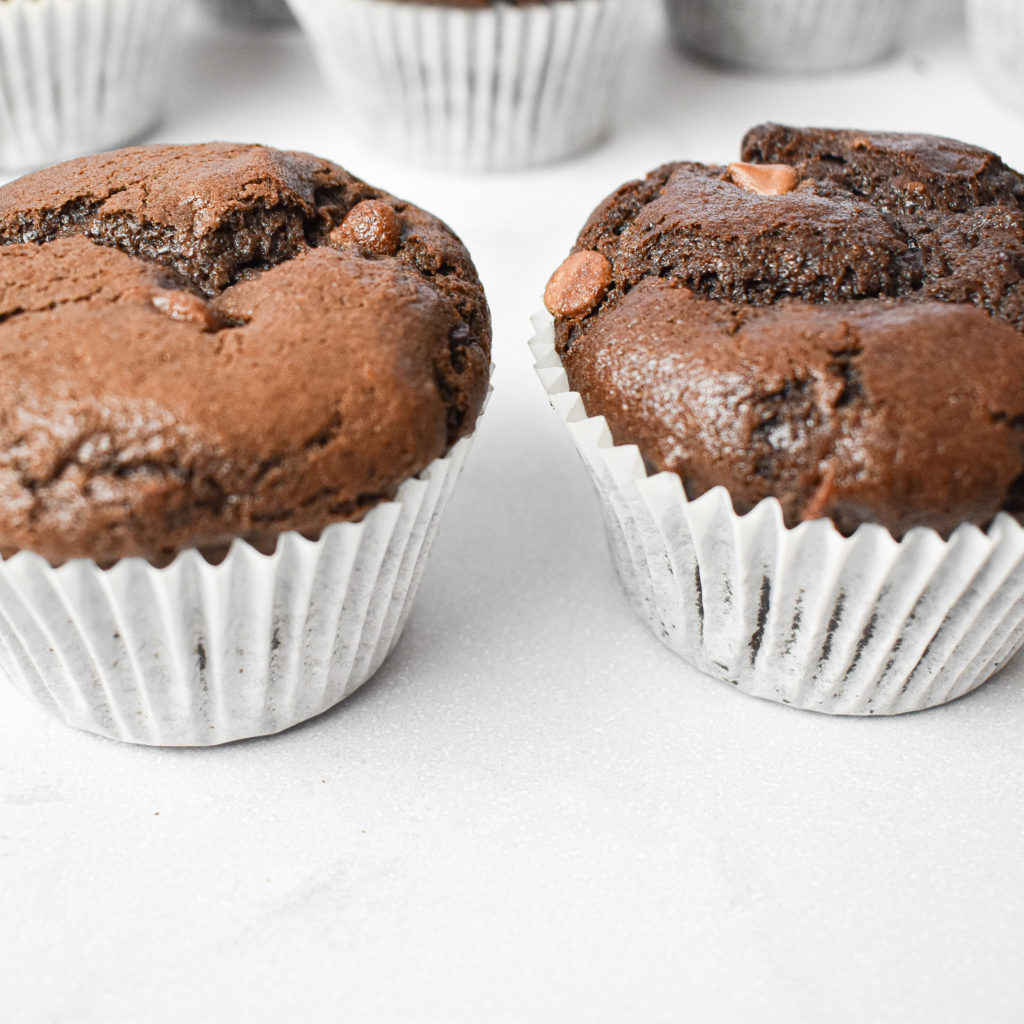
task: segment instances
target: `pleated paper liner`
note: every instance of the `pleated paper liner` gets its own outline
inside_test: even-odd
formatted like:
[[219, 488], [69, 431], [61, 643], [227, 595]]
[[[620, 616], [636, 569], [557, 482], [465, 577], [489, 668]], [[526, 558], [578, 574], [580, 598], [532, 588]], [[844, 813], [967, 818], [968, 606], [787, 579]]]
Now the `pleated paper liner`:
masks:
[[827, 71], [869, 63], [889, 53], [901, 44], [915, 0], [665, 0], [669, 21], [678, 46], [720, 63], [752, 69], [786, 72]]
[[571, 390], [556, 350], [551, 319], [545, 315], [535, 318], [536, 334], [531, 343], [537, 372], [553, 406], [569, 430], [598, 493], [613, 561], [633, 607], [657, 637], [690, 665], [749, 694], [813, 711], [854, 715], [888, 715], [923, 709], [955, 699], [980, 685], [1010, 659], [1024, 641], [1024, 530], [1012, 517], [1000, 513], [986, 532], [965, 523], [947, 541], [925, 527], [913, 529], [899, 543], [880, 525], [862, 525], [852, 537], [842, 537], [826, 519], [786, 528], [776, 499], [764, 500], [745, 516], [736, 514], [726, 489], [719, 487], [692, 501], [686, 498], [679, 476], [664, 472], [648, 476], [636, 445], [615, 445], [604, 417], [588, 417], [579, 394]]
[[467, 456], [471, 441], [467, 436], [415, 478], [403, 482], [395, 499], [374, 507], [361, 522], [332, 524], [313, 542], [294, 532], [282, 535], [273, 554], [265, 555], [237, 539], [223, 562], [212, 566], [196, 551], [184, 551], [167, 567], [157, 569], [141, 558], [124, 559], [105, 571], [86, 559], [55, 568], [29, 551], [0, 562], [0, 666], [15, 685], [70, 725], [119, 740], [152, 745], [208, 745], [277, 732], [329, 709], [369, 679], [398, 641], [446, 505]]
[[424, 163], [466, 170], [510, 169], [559, 159], [595, 145], [609, 129], [621, 53], [641, 0], [562, 0], [519, 7], [507, 4], [472, 10], [374, 0], [289, 0], [338, 99], [338, 117], [397, 155]]
[[263, 28], [294, 25], [293, 18], [285, 0], [204, 0], [205, 4], [220, 20], [229, 25], [252, 26]]
[[175, 0], [3, 0], [0, 4], [0, 169], [28, 170], [82, 154], [111, 148], [136, 140], [160, 119], [166, 97], [169, 61], [178, 33], [181, 11]]

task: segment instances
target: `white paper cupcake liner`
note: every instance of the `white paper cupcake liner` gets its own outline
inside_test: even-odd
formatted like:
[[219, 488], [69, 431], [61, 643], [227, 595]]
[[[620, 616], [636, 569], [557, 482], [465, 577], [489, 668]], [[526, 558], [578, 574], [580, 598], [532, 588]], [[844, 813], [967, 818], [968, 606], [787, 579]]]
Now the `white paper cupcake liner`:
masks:
[[160, 116], [166, 92], [168, 60], [182, 11], [175, 0], [3, 0], [0, 4], [0, 168], [20, 171], [133, 141], [152, 127]]
[[861, 64], [880, 58], [899, 44], [915, 0], [665, 0], [671, 27], [678, 46], [716, 61], [752, 69], [800, 72], [836, 69]]
[[1002, 102], [1018, 109], [1024, 109], [1024, 4], [1019, 0], [967, 0], [966, 9], [969, 42], [975, 69], [993, 96]]
[[105, 571], [86, 559], [54, 568], [39, 556], [24, 551], [0, 563], [0, 668], [20, 690], [43, 704], [70, 725], [119, 740], [162, 746], [208, 745], [277, 732], [329, 709], [369, 679], [398, 641], [442, 515], [470, 448], [466, 437], [419, 475], [402, 483], [396, 498], [373, 508], [361, 522], [332, 524], [313, 542], [294, 532], [282, 535], [273, 554], [265, 555], [237, 539], [223, 562], [212, 566], [196, 551], [184, 551], [168, 567], [157, 569], [141, 558], [126, 558]]
[[648, 475], [636, 445], [615, 445], [604, 417], [588, 417], [579, 394], [571, 390], [556, 351], [550, 317], [535, 318], [537, 333], [531, 342], [536, 370], [590, 472], [599, 497], [613, 560], [632, 605], [659, 639], [691, 665], [754, 696], [820, 712], [855, 715], [899, 714], [941, 704], [973, 690], [1006, 663], [1024, 642], [1024, 530], [1011, 516], [999, 514], [987, 532], [965, 523], [947, 541], [931, 530], [917, 527], [897, 543], [883, 527], [865, 524], [851, 537], [842, 537], [826, 519], [786, 529], [777, 500], [764, 500], [745, 516], [736, 515], [726, 489], [719, 487], [690, 502], [678, 476], [669, 472]]
[[251, 25], [265, 27], [293, 24], [293, 18], [285, 0], [204, 0], [205, 5], [223, 22], [240, 25]]
[[595, 145], [609, 129], [621, 50], [642, 0], [562, 0], [522, 7], [505, 5], [473, 10], [375, 0], [289, 0], [338, 98], [338, 117], [398, 155], [426, 163], [468, 170], [508, 169], [556, 160]]

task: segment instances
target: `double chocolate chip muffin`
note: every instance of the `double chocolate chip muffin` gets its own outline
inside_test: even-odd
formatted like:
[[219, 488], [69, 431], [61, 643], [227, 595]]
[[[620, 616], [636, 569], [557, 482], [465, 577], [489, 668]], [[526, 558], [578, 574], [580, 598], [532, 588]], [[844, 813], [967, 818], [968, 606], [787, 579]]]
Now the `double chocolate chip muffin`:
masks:
[[722, 484], [740, 513], [771, 496], [779, 499], [787, 525], [827, 516], [846, 535], [863, 523], [880, 523], [898, 538], [917, 525], [948, 534], [965, 521], [985, 526], [1001, 509], [1020, 516], [1024, 504], [1024, 178], [989, 151], [940, 137], [763, 126], [746, 134], [739, 164], [672, 163], [620, 188], [593, 212], [570, 257], [549, 282], [545, 301], [556, 318], [556, 343], [572, 388], [581, 394], [589, 415], [605, 415], [617, 443], [637, 443], [650, 470], [678, 473], [691, 499]]
[[532, 344], [539, 374], [589, 470], [602, 505], [613, 559], [632, 605], [658, 638], [692, 666], [746, 693], [800, 708], [836, 714], [888, 715], [939, 705], [967, 693], [997, 671], [1024, 642], [1024, 330], [1024, 179], [989, 152], [947, 138], [765, 126], [747, 133], [739, 162], [724, 166], [675, 162], [619, 189], [597, 208], [545, 291], [554, 324], [542, 324]]
[[360, 180], [325, 159], [260, 146], [214, 145], [143, 147], [85, 158], [29, 176], [0, 189], [0, 607], [0, 673], [72, 725], [115, 738], [158, 745], [206, 745], [279, 731], [322, 712], [358, 688], [377, 670], [399, 637], [484, 400], [489, 375], [490, 319], [484, 295], [466, 248], [439, 219]]
[[326, 160], [254, 146], [212, 144], [186, 147], [141, 147], [84, 159], [34, 174], [0, 189], [0, 354], [6, 367], [0, 391], [0, 552], [35, 551], [54, 563], [85, 556], [105, 565], [130, 555], [163, 564], [184, 548], [217, 549], [238, 536], [266, 550], [286, 530], [314, 533], [333, 521], [357, 519], [473, 429], [488, 384], [490, 335], [487, 306], [469, 256], [454, 234], [432, 215], [369, 186]]

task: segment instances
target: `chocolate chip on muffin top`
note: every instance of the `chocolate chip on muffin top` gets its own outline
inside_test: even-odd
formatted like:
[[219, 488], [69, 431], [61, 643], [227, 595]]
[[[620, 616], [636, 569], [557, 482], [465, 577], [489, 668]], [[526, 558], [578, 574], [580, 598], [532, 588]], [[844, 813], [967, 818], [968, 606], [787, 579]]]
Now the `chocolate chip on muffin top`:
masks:
[[581, 393], [589, 414], [605, 414], [617, 443], [637, 443], [651, 469], [678, 472], [691, 498], [719, 484], [728, 488], [739, 512], [770, 496], [778, 497], [788, 524], [828, 515], [847, 534], [864, 522], [879, 522], [898, 536], [920, 524], [948, 533], [964, 520], [985, 525], [999, 510], [1024, 511], [1024, 178], [986, 150], [929, 136], [790, 128], [766, 124], [747, 133], [739, 162], [725, 167], [677, 162], [622, 187], [598, 207], [580, 234], [571, 261], [606, 261], [610, 281], [583, 300], [558, 284], [568, 275], [557, 271], [545, 300], [556, 317], [556, 341], [573, 388]]
[[328, 161], [304, 154], [218, 143], [198, 146], [139, 147], [86, 158], [28, 176], [0, 189], [0, 356], [6, 368], [0, 388], [0, 551], [32, 550], [55, 562], [85, 556], [105, 564], [136, 554], [160, 565], [186, 546], [215, 550], [241, 536], [266, 549], [287, 529], [314, 533], [333, 521], [358, 518], [472, 430], [482, 404], [489, 370], [490, 328], [486, 301], [469, 256], [455, 235], [434, 216], [369, 186]]

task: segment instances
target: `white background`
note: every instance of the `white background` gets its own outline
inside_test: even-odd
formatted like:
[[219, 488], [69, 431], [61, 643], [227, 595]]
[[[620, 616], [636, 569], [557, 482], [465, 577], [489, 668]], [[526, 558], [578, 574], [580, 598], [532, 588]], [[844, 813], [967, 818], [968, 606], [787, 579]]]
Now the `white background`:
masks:
[[976, 85], [965, 57], [962, 26], [944, 10], [925, 17], [902, 56], [858, 73], [785, 80], [712, 71], [673, 54], [660, 23], [639, 23], [615, 138], [599, 151], [560, 166], [512, 175], [457, 177], [388, 161], [366, 139], [346, 138], [298, 33], [214, 33], [191, 26], [171, 111], [156, 138], [179, 142], [224, 138], [313, 150], [445, 217], [470, 246], [492, 302], [495, 324], [495, 394], [402, 643], [373, 682], [335, 711], [281, 736], [207, 750], [136, 749], [68, 730], [6, 687], [0, 688], [0, 1018], [11, 1021], [949, 1021], [1024, 1021], [1024, 663], [1020, 659], [974, 695], [940, 709], [889, 720], [832, 719], [751, 699], [686, 668], [636, 621], [617, 585], [586, 476], [529, 367], [527, 317], [589, 210], [612, 188], [670, 158], [734, 159], [743, 130], [759, 121], [932, 131], [989, 146], [1024, 168], [1024, 120], [998, 108]]

